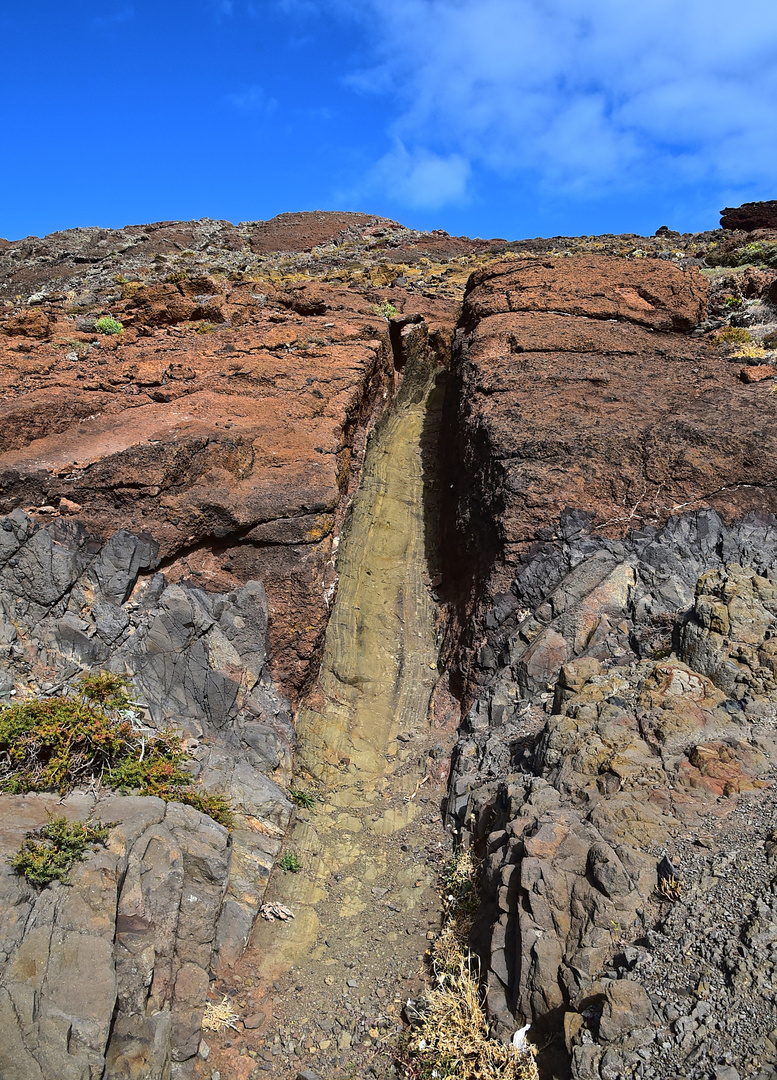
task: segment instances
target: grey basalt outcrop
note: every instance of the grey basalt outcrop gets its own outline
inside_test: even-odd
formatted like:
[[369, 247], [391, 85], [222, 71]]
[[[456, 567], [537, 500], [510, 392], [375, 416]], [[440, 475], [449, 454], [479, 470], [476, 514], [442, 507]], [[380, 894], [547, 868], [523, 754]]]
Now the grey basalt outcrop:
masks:
[[[148, 797], [110, 796], [96, 801], [88, 795], [75, 794], [62, 801], [55, 795], [4, 796], [0, 841], [0, 898], [3, 914], [0, 950], [0, 1074], [6, 1080], [95, 1080], [106, 1075], [119, 1080], [161, 1080], [188, 1075], [186, 1063], [198, 1052], [203, 1008], [213, 963], [216, 928], [229, 873], [230, 847], [227, 830], [193, 808]], [[55, 883], [38, 892], [12, 871], [7, 857], [17, 849], [26, 831], [43, 826], [52, 815], [115, 822], [106, 845], [73, 869], [70, 884]]]
[[[711, 510], [671, 519], [663, 530], [646, 529], [618, 542], [590, 535], [581, 516], [566, 515], [557, 540], [538, 544], [522, 558], [509, 593], [498, 596], [488, 618], [479, 660], [491, 677], [469, 709], [454, 758], [448, 816], [482, 855], [482, 907], [472, 942], [487, 963], [488, 1006], [500, 1034], [508, 1036], [524, 1021], [564, 1033], [574, 1076], [582, 1080], [627, 1076], [675, 1076], [690, 1047], [696, 1055], [684, 1076], [712, 1077], [711, 1067], [743, 1066], [757, 1047], [765, 1066], [777, 1051], [765, 1037], [773, 1026], [770, 981], [774, 958], [758, 957], [752, 925], [770, 927], [772, 877], [762, 851], [776, 821], [772, 783], [777, 771], [777, 710], [774, 675], [777, 528], [771, 519], [726, 524]], [[700, 1014], [676, 1026], [682, 999], [667, 927], [682, 928], [682, 906], [691, 925], [722, 926], [719, 952], [701, 949], [688, 963], [703, 988]], [[712, 864], [730, 847], [732, 861], [748, 858], [741, 898], [734, 903]], [[756, 823], [745, 847], [737, 838], [751, 818]], [[726, 1047], [726, 1032], [734, 1017], [739, 1035]]]
[[[0, 521], [0, 693], [7, 702], [15, 695], [61, 693], [83, 670], [109, 670], [128, 675], [140, 725], [150, 732], [167, 727], [180, 731], [192, 776], [207, 789], [228, 795], [237, 813], [231, 833], [194, 809], [152, 798], [107, 796], [103, 790], [72, 796], [62, 804], [66, 813], [118, 822], [106, 849], [75, 870], [71, 887], [52, 885], [36, 897], [3, 858], [1, 910], [13, 916], [6, 924], [0, 1040], [11, 1056], [0, 1070], [2, 1077], [100, 1077], [168, 1077], [172, 1062], [184, 1062], [196, 1054], [209, 977], [242, 955], [292, 810], [284, 790], [291, 776], [294, 735], [290, 707], [272, 682], [267, 651], [267, 602], [261, 582], [250, 581], [229, 594], [212, 594], [181, 584], [169, 585], [157, 570], [157, 547], [150, 539], [121, 530], [102, 546], [73, 519], [59, 518], [41, 528], [19, 510]], [[60, 812], [56, 795], [0, 796], [5, 856], [16, 850], [25, 829], [45, 823], [47, 814]]]

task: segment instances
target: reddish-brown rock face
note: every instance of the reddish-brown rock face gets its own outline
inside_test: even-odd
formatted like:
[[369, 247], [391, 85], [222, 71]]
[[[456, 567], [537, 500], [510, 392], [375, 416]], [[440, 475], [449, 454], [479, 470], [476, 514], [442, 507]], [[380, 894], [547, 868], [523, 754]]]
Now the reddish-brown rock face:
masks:
[[746, 203], [737, 208], [726, 208], [721, 211], [721, 228], [728, 230], [740, 230], [751, 232], [757, 229], [777, 229], [777, 200]]
[[624, 260], [607, 257], [513, 261], [485, 267], [472, 275], [467, 289], [465, 321], [478, 320], [502, 313], [554, 313], [590, 319], [625, 321], [655, 330], [690, 330], [706, 316], [708, 286], [702, 277], [657, 260]]
[[[140, 287], [111, 309], [126, 327], [120, 335], [81, 334], [59, 305], [29, 308], [7, 320], [0, 337], [0, 381], [4, 400], [0, 410], [0, 511], [33, 507], [41, 518], [54, 513], [76, 514], [103, 539], [120, 527], [154, 536], [169, 580], [185, 578], [213, 591], [226, 591], [251, 578], [264, 581], [270, 604], [275, 673], [292, 696], [306, 680], [325, 621], [334, 578], [333, 543], [358, 469], [367, 428], [393, 394], [396, 377], [389, 324], [366, 296], [338, 286], [302, 287], [283, 292], [258, 293], [254, 285], [221, 286], [203, 277]], [[437, 310], [437, 322], [453, 323], [454, 313]]]
[[775, 459], [777, 425], [765, 385], [743, 385], [738, 370], [717, 348], [683, 334], [706, 316], [707, 283], [698, 272], [651, 260], [570, 258], [495, 264], [472, 275], [454, 357], [453, 409], [458, 453], [451, 482], [458, 484], [458, 527], [468, 550], [454, 574], [459, 583], [469, 579], [476, 595], [485, 580], [492, 591], [507, 584], [516, 555], [537, 539], [550, 539], [565, 507], [591, 514], [595, 531], [613, 537], [648, 523], [657, 523], [684, 509], [711, 505], [730, 518], [756, 510], [777, 510]]

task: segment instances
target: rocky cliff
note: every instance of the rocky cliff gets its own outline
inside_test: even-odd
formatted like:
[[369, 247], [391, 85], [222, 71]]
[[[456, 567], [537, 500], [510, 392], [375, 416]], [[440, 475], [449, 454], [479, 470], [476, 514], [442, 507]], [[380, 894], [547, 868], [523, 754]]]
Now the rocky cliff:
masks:
[[448, 579], [458, 582], [458, 684], [467, 712], [454, 757], [447, 813], [482, 859], [481, 907], [473, 939], [486, 963], [489, 1009], [506, 1037], [523, 1021], [532, 1023], [552, 1076], [567, 1053], [575, 1078], [773, 1075], [776, 1031], [772, 992], [774, 779], [777, 762], [773, 649], [775, 570], [775, 437], [770, 390], [776, 314], [770, 303], [774, 272], [741, 270], [764, 275], [749, 301], [741, 294], [721, 301], [721, 277], [676, 265], [597, 257], [503, 262], [478, 270], [469, 281], [453, 355], [448, 436], [455, 445], [450, 516], [463, 545], [449, 560]]
[[[474, 241], [359, 214], [292, 214], [261, 223], [196, 222], [79, 230], [0, 245], [0, 379], [3, 388], [0, 487], [0, 692], [6, 702], [68, 694], [83, 670], [109, 670], [130, 676], [138, 731], [176, 730], [193, 779], [230, 799], [236, 818], [229, 832], [194, 808], [148, 796], [110, 794], [97, 782], [88, 792], [1, 794], [5, 941], [0, 956], [0, 1073], [9, 1078], [211, 1076], [200, 1025], [210, 986], [230, 987], [289, 825], [297, 705], [306, 723], [322, 709], [316, 678], [338, 583], [337, 549], [345, 533], [355, 582], [334, 623], [344, 641], [372, 640], [361, 628], [358, 540], [352, 507], [370, 434], [395, 401], [407, 370], [442, 371], [443, 425], [416, 423], [412, 484], [423, 504], [408, 516], [425, 527], [416, 582], [375, 607], [382, 635], [408, 602], [437, 601], [445, 640], [429, 723], [441, 731], [462, 716], [446, 804], [447, 821], [479, 860], [481, 902], [470, 943], [481, 955], [491, 1017], [502, 1037], [531, 1021], [546, 1074], [580, 1077], [754, 1075], [775, 1057], [777, 1018], [771, 1013], [772, 880], [777, 542], [772, 391], [777, 373], [777, 233], [749, 212], [706, 234]], [[23, 835], [55, 814], [117, 822], [106, 847], [73, 869], [71, 882], [34, 890], [9, 865]], [[356, 681], [334, 665], [325, 685], [332, 715], [379, 681], [376, 656], [348, 655]], [[348, 772], [348, 805], [368, 815], [357, 763], [334, 728], [326, 782], [338, 807], [338, 769]], [[412, 734], [397, 736], [386, 716], [387, 761], [413, 761]], [[418, 785], [444, 777], [445, 744], [422, 754]], [[264, 1059], [246, 1042], [229, 1067], [262, 1071]], [[390, 837], [414, 816], [392, 803]], [[267, 1068], [295, 1071], [292, 1059], [267, 1053]], [[322, 869], [314, 902], [332, 885]]]

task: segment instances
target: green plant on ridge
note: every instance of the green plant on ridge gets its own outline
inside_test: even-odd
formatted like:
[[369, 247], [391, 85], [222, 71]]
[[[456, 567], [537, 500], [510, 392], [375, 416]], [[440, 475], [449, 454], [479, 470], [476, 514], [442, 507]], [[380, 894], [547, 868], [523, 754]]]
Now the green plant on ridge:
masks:
[[375, 313], [387, 319], [391, 319], [397, 315], [397, 309], [395, 305], [389, 301], [384, 300], [374, 306]]
[[70, 871], [74, 863], [84, 858], [88, 846], [105, 843], [110, 829], [115, 823], [104, 823], [87, 824], [79, 822], [69, 822], [65, 816], [52, 819], [47, 825], [36, 831], [28, 833], [19, 850], [11, 859], [14, 870], [25, 877], [28, 882], [37, 887], [43, 887], [56, 879], [67, 884]]
[[95, 321], [94, 328], [97, 332], [107, 335], [116, 335], [124, 332], [123, 324], [119, 321], [109, 316], [104, 316], [99, 318]]
[[302, 869], [302, 862], [294, 851], [286, 851], [277, 864], [283, 871], [296, 874]]
[[133, 791], [191, 805], [227, 827], [232, 823], [231, 809], [225, 796], [197, 789], [184, 766], [186, 761], [179, 735], [169, 730], [149, 734], [136, 731], [132, 722], [133, 712], [126, 679], [110, 672], [82, 676], [70, 696], [19, 701], [0, 709], [0, 792], [16, 794], [32, 791], [58, 790], [63, 795], [77, 786], [101, 783], [120, 792]]
[[751, 336], [746, 329], [739, 327], [732, 327], [728, 326], [719, 330], [713, 335], [712, 339], [715, 344], [745, 344], [751, 342]]
[[316, 801], [316, 796], [311, 793], [293, 788], [289, 790], [289, 797], [296, 805], [304, 809], [312, 809]]

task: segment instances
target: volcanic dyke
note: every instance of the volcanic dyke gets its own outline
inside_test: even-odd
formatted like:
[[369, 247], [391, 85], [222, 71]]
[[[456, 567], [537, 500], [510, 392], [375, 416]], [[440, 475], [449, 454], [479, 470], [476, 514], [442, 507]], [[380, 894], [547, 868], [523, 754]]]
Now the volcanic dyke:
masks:
[[[38, 896], [7, 868], [0, 874], [7, 920], [0, 990], [4, 1076], [202, 1077], [221, 1071], [298, 1069], [299, 1045], [325, 1070], [365, 1067], [393, 1036], [379, 1004], [399, 985], [405, 998], [421, 990], [408, 969], [440, 918], [433, 883], [447, 844], [436, 823], [455, 728], [463, 714], [446, 801], [446, 822], [481, 859], [481, 908], [473, 935], [499, 1036], [531, 1020], [544, 1076], [772, 1076], [777, 1027], [771, 1001], [774, 720], [775, 429], [770, 408], [777, 272], [741, 261], [775, 240], [743, 233], [480, 242], [407, 230], [384, 219], [320, 213], [246, 225], [201, 222], [69, 233], [1, 245], [0, 366], [4, 391], [2, 626], [4, 692], [58, 694], [83, 668], [131, 669], [150, 729], [173, 722], [187, 738], [193, 774], [232, 797], [239, 821], [230, 836], [194, 810], [139, 797], [101, 799], [100, 814], [122, 822], [105, 853], [76, 869], [70, 892], [54, 885]], [[395, 515], [416, 504], [412, 560], [368, 541], [368, 490], [388, 483], [396, 508], [379, 524], [390, 548]], [[401, 636], [413, 626], [404, 607], [414, 595], [425, 611], [424, 649], [378, 647], [358, 617], [372, 559], [380, 563], [369, 619]], [[353, 927], [396, 962], [370, 974], [370, 992], [334, 997], [326, 965], [365, 964]], [[54, 808], [54, 796], [3, 796], [5, 852]], [[300, 774], [319, 787], [327, 817], [293, 810], [287, 796], [295, 738], [288, 698], [299, 701]], [[238, 1038], [201, 1037], [207, 989], [246, 1001]], [[329, 1032], [291, 1006], [308, 955], [317, 971], [307, 984], [309, 999], [335, 1009]], [[307, 877], [269, 877], [284, 840], [306, 854]], [[297, 908], [299, 923], [253, 922], [262, 901], [273, 897]], [[55, 803], [69, 817], [96, 812], [93, 794]], [[124, 334], [102, 338], [94, 321], [107, 313], [124, 322]], [[95, 977], [76, 995], [73, 974], [87, 966]], [[391, 937], [396, 914], [405, 920], [404, 950]], [[364, 566], [355, 592], [342, 582]], [[409, 455], [403, 475], [382, 476]], [[400, 565], [411, 577], [391, 592]], [[363, 465], [371, 429], [374, 466]]]

